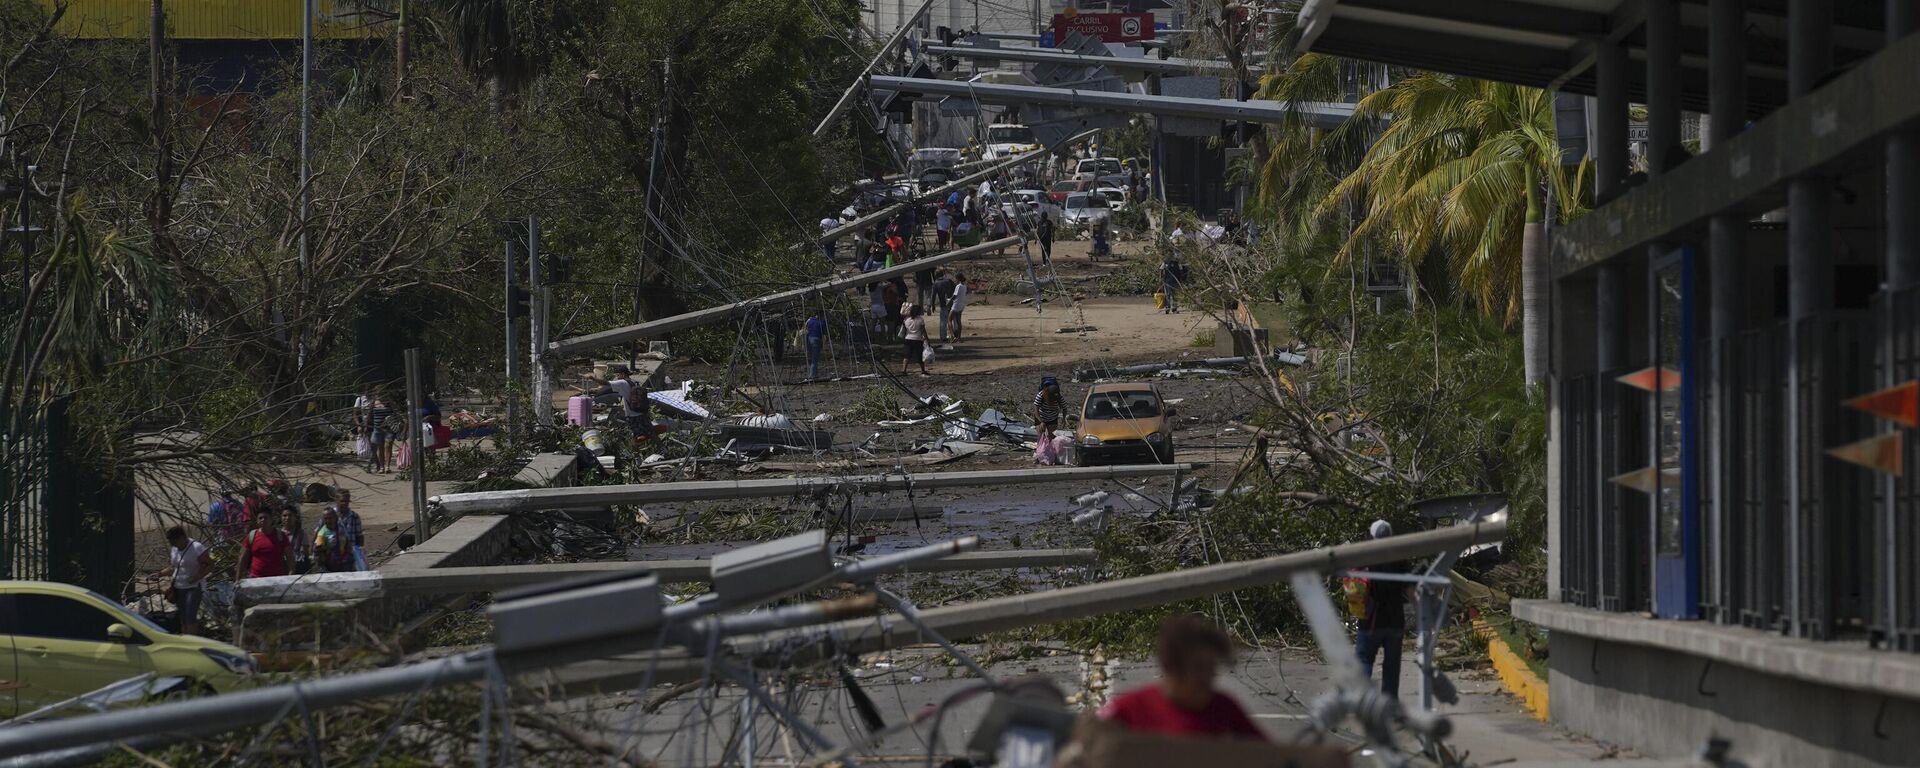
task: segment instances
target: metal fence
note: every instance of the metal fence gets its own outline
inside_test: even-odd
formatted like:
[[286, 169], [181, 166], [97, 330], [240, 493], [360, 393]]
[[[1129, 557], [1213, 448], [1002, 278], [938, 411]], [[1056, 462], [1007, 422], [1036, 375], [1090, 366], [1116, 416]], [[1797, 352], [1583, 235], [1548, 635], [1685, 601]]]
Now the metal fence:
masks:
[[[1837, 460], [1827, 450], [1901, 428], [1846, 406], [1848, 398], [1920, 378], [1920, 288], [1878, 294], [1870, 311], [1842, 311], [1754, 328], [1709, 346], [1704, 386], [1696, 388], [1702, 432], [1700, 607], [1705, 620], [1817, 639], [1866, 638], [1883, 647], [1920, 653], [1920, 451], [1903, 452], [1904, 473], [1895, 477]], [[1649, 495], [1610, 480], [1652, 464], [1648, 397], [1615, 381], [1624, 369], [1564, 378], [1559, 393], [1561, 458], [1560, 600], [1609, 611], [1632, 612], [1650, 608], [1652, 525]]]
[[[1872, 538], [1873, 588], [1872, 625], [1875, 639], [1889, 647], [1909, 652], [1920, 652], [1920, 517], [1920, 451], [1908, 451], [1903, 455], [1904, 471], [1899, 477], [1880, 478]], [[1877, 361], [1878, 385], [1887, 386], [1920, 378], [1920, 289], [1912, 288], [1878, 294], [1872, 310], [1881, 330]]]
[[47, 551], [47, 520], [44, 499], [44, 470], [48, 466], [46, 438], [42, 419], [30, 419], [19, 435], [6, 436], [0, 461], [0, 580], [47, 579], [49, 574]]

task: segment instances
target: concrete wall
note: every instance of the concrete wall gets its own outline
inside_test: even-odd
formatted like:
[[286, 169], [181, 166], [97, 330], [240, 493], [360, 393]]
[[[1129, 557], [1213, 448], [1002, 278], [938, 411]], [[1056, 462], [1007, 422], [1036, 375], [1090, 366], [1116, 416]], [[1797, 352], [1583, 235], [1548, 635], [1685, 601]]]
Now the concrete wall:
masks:
[[1550, 690], [1552, 719], [1573, 730], [1653, 756], [1674, 757], [1693, 753], [1710, 735], [1731, 739], [1734, 756], [1754, 768], [1797, 766], [1911, 766], [1920, 758], [1920, 701], [1858, 691], [1769, 674], [1683, 652], [1592, 638], [1557, 630], [1550, 635]]
[[[367, 646], [369, 638], [376, 638], [429, 609], [446, 596], [418, 596], [383, 597], [291, 604], [264, 604], [245, 608], [236, 643], [251, 651], [272, 654], [291, 650], [325, 651], [352, 646]], [[425, 542], [385, 563], [382, 571], [421, 570], [442, 567], [491, 565], [502, 561], [510, 545], [511, 518], [504, 516], [467, 516], [453, 522]]]

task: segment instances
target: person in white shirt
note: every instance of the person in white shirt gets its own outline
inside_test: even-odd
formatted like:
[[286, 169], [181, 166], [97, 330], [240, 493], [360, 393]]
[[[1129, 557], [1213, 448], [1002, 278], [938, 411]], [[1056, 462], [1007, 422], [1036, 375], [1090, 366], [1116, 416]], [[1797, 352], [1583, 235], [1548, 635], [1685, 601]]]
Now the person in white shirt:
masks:
[[[824, 234], [840, 227], [843, 223], [837, 218], [829, 216], [820, 220], [819, 225], [822, 233]], [[831, 265], [836, 251], [836, 243], [832, 240], [827, 240], [822, 243], [824, 255], [829, 265]]]
[[957, 340], [963, 335], [962, 316], [969, 290], [964, 272], [957, 272], [954, 279], [955, 285], [950, 306], [947, 311], [952, 330], [952, 339]]
[[161, 577], [170, 579], [168, 594], [176, 606], [180, 633], [189, 635], [198, 634], [201, 630], [198, 615], [204, 596], [204, 581], [213, 566], [209, 550], [200, 542], [189, 537], [182, 526], [175, 525], [168, 530], [167, 536], [171, 549], [169, 553], [170, 565], [161, 572]]

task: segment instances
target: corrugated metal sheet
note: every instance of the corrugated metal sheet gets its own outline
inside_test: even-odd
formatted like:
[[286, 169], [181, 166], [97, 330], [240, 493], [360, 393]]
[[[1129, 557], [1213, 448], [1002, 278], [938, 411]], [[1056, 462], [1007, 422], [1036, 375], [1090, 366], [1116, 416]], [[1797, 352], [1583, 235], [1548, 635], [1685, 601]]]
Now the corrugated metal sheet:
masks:
[[[199, 40], [272, 40], [299, 39], [302, 34], [302, 0], [171, 0], [165, 3], [169, 35], [176, 39]], [[69, 0], [69, 7], [58, 28], [63, 35], [82, 39], [147, 38], [151, 9], [150, 0]], [[394, 25], [383, 20], [386, 14], [368, 15], [367, 7], [387, 7], [387, 3], [370, 3], [359, 0], [315, 0], [315, 37], [331, 39], [385, 37]], [[54, 0], [38, 0], [43, 7], [51, 9]]]

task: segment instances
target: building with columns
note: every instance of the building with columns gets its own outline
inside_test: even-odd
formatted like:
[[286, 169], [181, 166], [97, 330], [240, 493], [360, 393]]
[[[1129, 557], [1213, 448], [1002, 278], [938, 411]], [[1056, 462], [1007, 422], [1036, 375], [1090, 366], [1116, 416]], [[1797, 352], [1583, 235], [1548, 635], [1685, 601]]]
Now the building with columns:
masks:
[[[1593, 162], [1595, 210], [1551, 234], [1550, 597], [1515, 603], [1515, 615], [1550, 630], [1550, 715], [1576, 731], [1659, 755], [1687, 754], [1710, 736], [1726, 737], [1748, 765], [1912, 765], [1920, 751], [1920, 623], [1920, 465], [1915, 458], [1912, 389], [1849, 405], [1850, 400], [1920, 378], [1920, 87], [1919, 0], [1308, 0], [1302, 13], [1301, 44], [1320, 52], [1546, 88], [1583, 98], [1584, 142]], [[1683, 140], [1689, 122], [1706, 126], [1696, 143]]]

